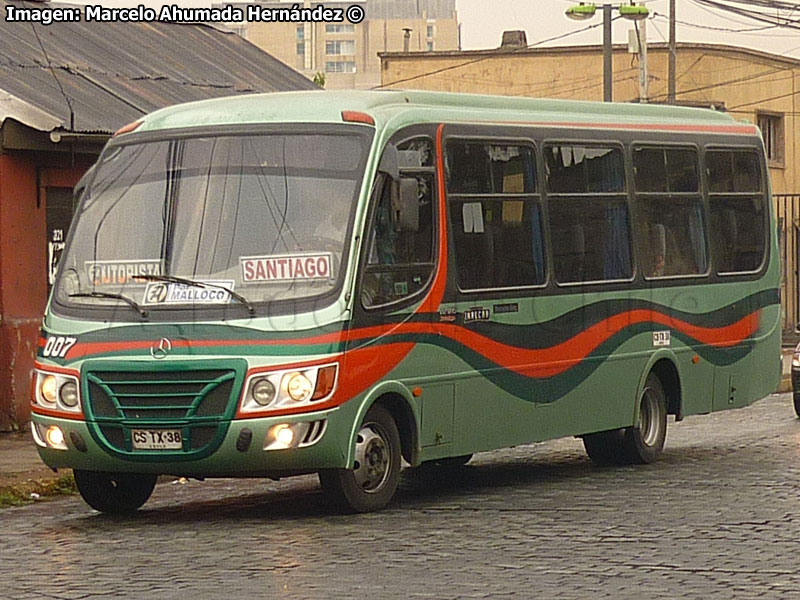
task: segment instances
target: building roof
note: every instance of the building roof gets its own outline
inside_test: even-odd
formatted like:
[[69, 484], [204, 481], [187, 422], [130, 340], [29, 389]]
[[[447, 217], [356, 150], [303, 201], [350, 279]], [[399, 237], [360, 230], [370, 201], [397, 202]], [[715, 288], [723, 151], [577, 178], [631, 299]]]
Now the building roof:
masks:
[[[465, 59], [504, 58], [511, 55], [531, 56], [581, 54], [591, 53], [599, 55], [602, 51], [602, 45], [581, 45], [533, 47], [530, 43], [527, 47], [502, 47], [472, 50], [444, 50], [420, 52], [416, 51], [407, 52], [395, 51], [378, 52], [380, 59], [429, 60], [440, 60], [444, 58], [454, 58]], [[737, 55], [754, 62], [785, 64], [788, 68], [800, 65], [800, 59], [789, 56], [770, 53], [750, 48], [712, 43], [678, 42], [676, 46], [677, 51], [686, 50], [699, 50], [710, 54]], [[648, 51], [668, 51], [668, 44], [661, 42], [647, 42]], [[628, 44], [613, 44], [613, 52], [628, 53]]]
[[371, 115], [378, 126], [399, 126], [417, 122], [507, 122], [553, 124], [567, 123], [608, 124], [621, 127], [642, 125], [705, 126], [734, 126], [737, 122], [728, 115], [704, 109], [657, 105], [609, 103], [421, 91], [319, 91], [313, 92], [294, 92], [264, 95], [250, 95], [224, 99], [215, 99], [165, 108], [144, 118], [136, 133], [167, 129], [197, 126], [227, 126], [298, 122], [343, 123], [342, 111], [360, 111]]
[[[246, 93], [317, 89], [311, 81], [234, 33], [208, 24], [180, 24], [161, 22], [64, 22], [47, 25], [8, 21], [0, 17], [0, 124], [9, 118], [41, 131], [61, 130], [82, 133], [109, 133], [149, 112], [176, 103]], [[0, 0], [0, 10], [5, 17], [7, 5], [31, 9], [65, 7], [70, 5]]]

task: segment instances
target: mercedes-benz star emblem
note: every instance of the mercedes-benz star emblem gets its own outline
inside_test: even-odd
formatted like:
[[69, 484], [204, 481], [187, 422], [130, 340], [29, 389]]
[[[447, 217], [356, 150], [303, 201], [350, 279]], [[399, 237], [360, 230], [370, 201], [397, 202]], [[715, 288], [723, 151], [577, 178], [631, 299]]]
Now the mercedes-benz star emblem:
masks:
[[151, 346], [150, 351], [151, 356], [155, 359], [162, 359], [166, 357], [172, 349], [172, 345], [170, 340], [166, 338], [161, 338], [158, 343]]

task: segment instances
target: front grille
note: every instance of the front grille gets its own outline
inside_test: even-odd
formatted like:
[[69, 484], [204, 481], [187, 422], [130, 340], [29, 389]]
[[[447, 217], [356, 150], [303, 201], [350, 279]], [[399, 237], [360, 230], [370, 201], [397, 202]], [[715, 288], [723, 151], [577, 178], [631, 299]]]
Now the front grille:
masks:
[[169, 420], [182, 419], [198, 416], [210, 417], [223, 415], [227, 409], [236, 372], [228, 370], [188, 371], [166, 373], [116, 372], [93, 372], [88, 375], [89, 392], [92, 414], [97, 417], [122, 418], [128, 420]]
[[[239, 368], [201, 368], [195, 363], [191, 365], [163, 365], [159, 371], [143, 371], [134, 367], [129, 371], [118, 368], [113, 369], [89, 368], [85, 375], [85, 393], [87, 414], [96, 424], [95, 433], [105, 447], [113, 452], [144, 459], [155, 456], [182, 454], [188, 458], [210, 453], [221, 443], [229, 422], [233, 415], [244, 372], [244, 364]], [[184, 447], [180, 450], [133, 450], [132, 429], [168, 429], [181, 431]]]

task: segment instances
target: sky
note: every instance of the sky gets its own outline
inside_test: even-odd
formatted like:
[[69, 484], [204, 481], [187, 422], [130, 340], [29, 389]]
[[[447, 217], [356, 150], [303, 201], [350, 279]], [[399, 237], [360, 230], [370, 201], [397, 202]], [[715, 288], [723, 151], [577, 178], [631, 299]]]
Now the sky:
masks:
[[[601, 11], [590, 21], [572, 21], [564, 15], [565, 10], [579, 2], [572, 0], [457, 0], [457, 8], [462, 25], [462, 45], [465, 49], [498, 47], [503, 29], [525, 29], [529, 44], [536, 44], [549, 38], [583, 29], [589, 25], [598, 25], [591, 30], [567, 36], [544, 45], [598, 44], [602, 43]], [[752, 48], [778, 54], [788, 55], [800, 58], [800, 30], [784, 28], [766, 28], [764, 24], [717, 9], [711, 9], [689, 0], [676, 0], [677, 40], [685, 42], [721, 43]], [[666, 42], [668, 38], [669, 0], [653, 0], [644, 2], [652, 15], [647, 24], [647, 39], [652, 42]], [[623, 19], [618, 19], [613, 23], [613, 43], [627, 43], [627, 30], [633, 27], [632, 23]], [[792, 18], [800, 18], [800, 2], [798, 2], [798, 12]]]
[[[550, 46], [580, 44], [600, 44], [602, 40], [602, 20], [600, 12], [590, 21], [572, 21], [565, 16], [565, 10], [578, 2], [574, 0], [455, 0], [462, 29], [462, 49], [494, 48], [499, 46], [503, 30], [522, 29], [526, 31], [528, 44]], [[694, 0], [676, 0], [677, 38], [679, 42], [696, 42], [719, 43], [747, 47], [772, 53], [800, 58], [800, 30], [772, 27], [724, 11], [703, 6]], [[651, 12], [652, 18], [648, 19], [647, 38], [652, 42], [666, 42], [668, 35], [669, 0], [644, 0], [645, 4]], [[150, 6], [159, 6], [164, 3], [159, 0], [93, 0], [92, 3], [107, 6], [134, 6], [141, 3]], [[627, 43], [627, 30], [632, 29], [632, 23], [623, 19], [616, 19], [612, 34], [614, 43]], [[211, 0], [175, 0], [171, 3], [189, 7], [211, 6]], [[798, 11], [791, 17], [800, 19], [800, 1]], [[546, 41], [558, 36], [564, 36], [552, 41]], [[218, 4], [226, 0], [213, 0]]]

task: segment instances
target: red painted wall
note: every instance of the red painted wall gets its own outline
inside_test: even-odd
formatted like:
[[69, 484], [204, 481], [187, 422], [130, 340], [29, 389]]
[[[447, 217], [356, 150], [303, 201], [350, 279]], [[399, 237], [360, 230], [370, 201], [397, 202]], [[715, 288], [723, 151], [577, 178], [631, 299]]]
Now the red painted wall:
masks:
[[[68, 157], [56, 157], [32, 153], [0, 154], [0, 432], [23, 427], [29, 418], [29, 400], [30, 378], [41, 320], [47, 299], [47, 245], [45, 188], [49, 186], [73, 187], [91, 164], [86, 159], [71, 165]], [[37, 207], [37, 166], [39, 170], [40, 203]]]

